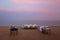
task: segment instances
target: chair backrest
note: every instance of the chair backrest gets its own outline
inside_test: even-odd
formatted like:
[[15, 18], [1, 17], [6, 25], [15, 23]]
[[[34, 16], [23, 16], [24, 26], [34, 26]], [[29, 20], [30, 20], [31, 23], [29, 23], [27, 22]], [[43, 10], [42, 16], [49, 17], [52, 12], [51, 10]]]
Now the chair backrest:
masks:
[[14, 26], [11, 26], [10, 29], [12, 31], [17, 31], [19, 29]]

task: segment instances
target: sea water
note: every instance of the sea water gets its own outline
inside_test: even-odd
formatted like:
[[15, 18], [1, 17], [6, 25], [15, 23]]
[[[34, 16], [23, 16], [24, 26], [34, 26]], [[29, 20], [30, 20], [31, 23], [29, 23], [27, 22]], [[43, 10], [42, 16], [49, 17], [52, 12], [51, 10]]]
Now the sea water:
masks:
[[11, 25], [20, 25], [29, 24], [33, 24], [44, 25], [50, 25], [48, 26], [53, 25], [60, 26], [60, 21], [47, 21], [43, 20], [45, 21], [39, 20], [25, 20], [21, 21], [23, 20], [15, 21], [9, 20], [11, 21], [2, 21], [0, 22], [0, 26], [4, 26], [8, 25], [6, 26]]

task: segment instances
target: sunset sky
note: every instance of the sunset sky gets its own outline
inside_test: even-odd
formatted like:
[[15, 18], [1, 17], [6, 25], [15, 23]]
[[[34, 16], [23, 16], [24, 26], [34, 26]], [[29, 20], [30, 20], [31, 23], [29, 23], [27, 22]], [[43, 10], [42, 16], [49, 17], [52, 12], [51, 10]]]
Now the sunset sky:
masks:
[[21, 20], [60, 20], [60, 0], [0, 0], [0, 22], [3, 21], [7, 20], [5, 21], [14, 20], [18, 20], [16, 21]]

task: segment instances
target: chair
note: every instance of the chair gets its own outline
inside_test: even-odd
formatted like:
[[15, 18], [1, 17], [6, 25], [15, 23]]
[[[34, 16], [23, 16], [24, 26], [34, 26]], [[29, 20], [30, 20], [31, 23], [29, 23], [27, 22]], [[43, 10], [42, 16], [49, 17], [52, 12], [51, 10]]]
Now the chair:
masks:
[[11, 26], [10, 31], [10, 35], [17, 35], [18, 31], [18, 28], [15, 28], [15, 26]]

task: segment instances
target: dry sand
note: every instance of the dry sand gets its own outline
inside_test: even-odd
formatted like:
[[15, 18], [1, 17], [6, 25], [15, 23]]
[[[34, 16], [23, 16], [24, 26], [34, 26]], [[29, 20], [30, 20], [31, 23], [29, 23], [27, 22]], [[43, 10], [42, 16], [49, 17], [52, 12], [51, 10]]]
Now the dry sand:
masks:
[[0, 40], [60, 40], [60, 27], [56, 26], [57, 27], [51, 27], [50, 26], [51, 30], [50, 34], [44, 34], [39, 31], [39, 26], [38, 29], [28, 29], [28, 30], [20, 28], [19, 26], [18, 29], [18, 35], [14, 36], [10, 36], [10, 33], [9, 26], [0, 26]]

